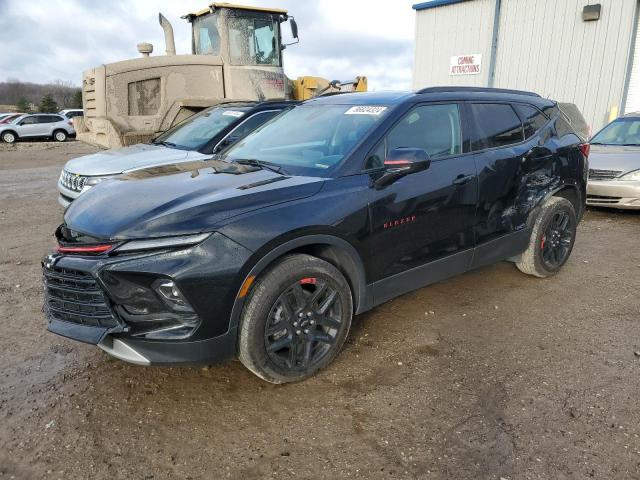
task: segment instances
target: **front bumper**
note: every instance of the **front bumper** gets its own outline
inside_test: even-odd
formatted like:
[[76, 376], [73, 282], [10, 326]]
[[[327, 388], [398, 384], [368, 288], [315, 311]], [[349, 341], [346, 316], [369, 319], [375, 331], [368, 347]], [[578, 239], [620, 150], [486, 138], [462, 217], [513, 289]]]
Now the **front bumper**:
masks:
[[640, 182], [636, 181], [632, 181], [610, 180], [611, 181], [589, 181], [587, 187], [587, 205], [593, 206], [614, 208], [621, 209], [640, 209]]
[[72, 202], [82, 194], [92, 187], [90, 186], [84, 186], [82, 190], [78, 191], [72, 190], [67, 188], [58, 181], [58, 193], [59, 191], [58, 201], [61, 206], [66, 209], [70, 204]]
[[[235, 280], [241, 281], [238, 273], [251, 252], [222, 235], [215, 233], [201, 244], [179, 250], [147, 252], [129, 255], [100, 255], [96, 256], [60, 255], [54, 254], [46, 257], [43, 266], [46, 280], [45, 307], [49, 331], [71, 339], [95, 345], [116, 358], [140, 365], [168, 365], [190, 363], [215, 363], [235, 356], [237, 328], [230, 323], [231, 311], [239, 286]], [[140, 324], [122, 309], [127, 305], [116, 303], [123, 290], [116, 291], [104, 280], [115, 276], [155, 276], [174, 280], [200, 319], [199, 325], [187, 336], [154, 337], [143, 322], [156, 322], [167, 313], [145, 314]], [[52, 289], [66, 290], [62, 293], [51, 294]], [[58, 281], [52, 283], [51, 278], [58, 276]], [[139, 294], [132, 290], [131, 299]]]

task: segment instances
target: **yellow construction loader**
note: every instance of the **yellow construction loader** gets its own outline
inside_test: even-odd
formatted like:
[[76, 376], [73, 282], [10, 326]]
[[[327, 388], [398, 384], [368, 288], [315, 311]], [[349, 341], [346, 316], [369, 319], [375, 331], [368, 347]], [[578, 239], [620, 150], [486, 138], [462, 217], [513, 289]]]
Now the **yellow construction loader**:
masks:
[[165, 36], [166, 54], [153, 56], [153, 45], [146, 43], [137, 44], [142, 57], [98, 66], [83, 73], [82, 87], [84, 118], [78, 118], [75, 122], [78, 139], [85, 142], [111, 148], [147, 141], [204, 108], [230, 100], [259, 100], [306, 99], [329, 92], [344, 91], [367, 91], [366, 77], [357, 77], [349, 82], [331, 81], [318, 77], [306, 76], [291, 80], [284, 75], [282, 57], [287, 45], [282, 43], [281, 28], [283, 23], [289, 22], [294, 43], [298, 42], [298, 28], [295, 20], [286, 10], [235, 5], [226, 3], [212, 3], [208, 8], [182, 17], [192, 24], [192, 54], [176, 55], [173, 29], [168, 20], [160, 13], [159, 20]]

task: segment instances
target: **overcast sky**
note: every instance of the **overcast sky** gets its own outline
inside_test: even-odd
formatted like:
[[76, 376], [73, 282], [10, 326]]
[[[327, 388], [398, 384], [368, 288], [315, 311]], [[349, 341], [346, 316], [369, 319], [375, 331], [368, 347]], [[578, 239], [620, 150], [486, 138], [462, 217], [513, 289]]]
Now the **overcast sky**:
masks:
[[[144, 41], [154, 44], [154, 54], [164, 54], [164, 37], [157, 20], [159, 10], [173, 23], [177, 53], [190, 53], [190, 25], [179, 16], [207, 7], [211, 0], [110, 0], [106, 1], [68, 0], [0, 0], [0, 81], [11, 79], [41, 83], [57, 80], [70, 81], [80, 86], [82, 70], [101, 64], [139, 56], [136, 47], [137, 43]], [[285, 8], [295, 17], [299, 27], [300, 43], [287, 48], [284, 57], [285, 72], [291, 79], [304, 74], [345, 80], [359, 74], [368, 76], [370, 90], [410, 89], [412, 76], [414, 20], [413, 1], [351, 0], [241, 0], [245, 4]], [[289, 26], [284, 24], [285, 42], [289, 37]]]

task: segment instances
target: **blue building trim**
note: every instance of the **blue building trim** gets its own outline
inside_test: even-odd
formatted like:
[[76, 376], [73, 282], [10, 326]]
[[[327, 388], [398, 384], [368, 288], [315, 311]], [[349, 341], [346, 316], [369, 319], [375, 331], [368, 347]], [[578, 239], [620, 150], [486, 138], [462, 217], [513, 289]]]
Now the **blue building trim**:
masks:
[[429, 1], [415, 4], [411, 7], [415, 10], [422, 10], [429, 9], [437, 7], [465, 2], [471, 0], [433, 0]]

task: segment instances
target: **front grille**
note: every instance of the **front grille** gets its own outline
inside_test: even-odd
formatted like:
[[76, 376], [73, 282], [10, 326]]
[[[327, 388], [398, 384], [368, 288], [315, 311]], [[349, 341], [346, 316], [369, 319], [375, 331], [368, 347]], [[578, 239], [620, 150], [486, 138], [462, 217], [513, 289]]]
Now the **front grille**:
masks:
[[615, 178], [620, 175], [623, 171], [611, 170], [593, 169], [589, 169], [589, 180], [609, 180]]
[[92, 276], [88, 273], [54, 266], [50, 268], [43, 268], [45, 287], [45, 310], [50, 318], [85, 325], [99, 327], [114, 327], [118, 325], [117, 321], [108, 305], [106, 297]]
[[587, 195], [587, 203], [591, 203], [612, 204], [618, 203], [621, 199], [622, 197], [605, 196], [595, 195]]
[[60, 184], [66, 188], [75, 192], [81, 192], [84, 187], [87, 180], [87, 177], [74, 174], [63, 169], [59, 180]]

